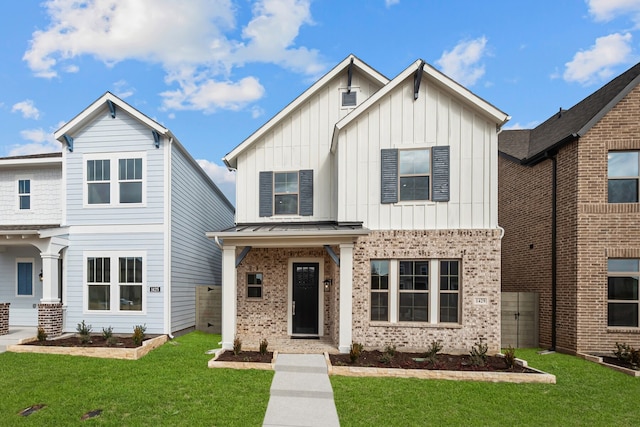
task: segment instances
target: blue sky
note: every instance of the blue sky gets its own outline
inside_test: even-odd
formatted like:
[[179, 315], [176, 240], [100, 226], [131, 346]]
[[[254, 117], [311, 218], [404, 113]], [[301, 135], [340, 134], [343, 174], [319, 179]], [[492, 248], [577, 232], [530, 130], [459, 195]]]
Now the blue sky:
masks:
[[640, 60], [640, 0], [507, 1], [331, 0], [43, 0], [4, 1], [0, 22], [0, 128], [5, 136], [0, 143], [0, 157], [61, 150], [52, 133], [109, 90], [171, 130], [233, 202], [234, 175], [223, 168], [221, 158], [351, 52], [391, 79], [420, 57], [511, 116], [506, 128], [532, 128], [562, 107], [568, 108]]

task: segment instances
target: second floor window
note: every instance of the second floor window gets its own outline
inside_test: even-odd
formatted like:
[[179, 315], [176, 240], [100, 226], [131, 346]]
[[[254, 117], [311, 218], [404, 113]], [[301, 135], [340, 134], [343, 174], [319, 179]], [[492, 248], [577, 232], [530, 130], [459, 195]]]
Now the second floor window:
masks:
[[89, 204], [110, 204], [110, 160], [104, 160], [87, 160], [87, 179], [88, 201]]
[[142, 203], [142, 158], [134, 158], [132, 159], [119, 159], [119, 191], [120, 203]]
[[608, 153], [608, 203], [637, 203], [639, 199], [640, 158], [640, 151], [612, 151]]
[[30, 210], [30, 197], [31, 193], [30, 188], [30, 180], [18, 180], [18, 187], [19, 209], [22, 210]]
[[276, 172], [274, 175], [274, 213], [277, 215], [291, 214], [296, 215], [298, 214], [298, 197], [299, 193], [298, 178], [298, 172]]
[[399, 196], [400, 201], [423, 200], [429, 200], [430, 196], [429, 192], [430, 184], [430, 149], [421, 149], [417, 150], [399, 150]]

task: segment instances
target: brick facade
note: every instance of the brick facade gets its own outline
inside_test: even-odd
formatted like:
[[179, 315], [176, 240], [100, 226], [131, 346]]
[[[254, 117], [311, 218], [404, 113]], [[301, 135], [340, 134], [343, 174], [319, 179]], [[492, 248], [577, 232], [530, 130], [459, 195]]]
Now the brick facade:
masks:
[[[353, 340], [366, 346], [382, 348], [392, 344], [399, 348], [426, 348], [433, 340], [442, 340], [446, 351], [468, 352], [480, 337], [486, 340], [492, 353], [498, 351], [500, 346], [500, 245], [499, 230], [431, 230], [427, 231], [373, 231], [368, 236], [359, 238], [354, 246], [353, 275]], [[253, 248], [237, 268], [237, 336], [250, 347], [255, 347], [262, 338], [277, 340], [288, 338], [289, 259], [316, 259], [324, 265], [320, 283], [326, 278], [333, 279], [331, 290], [324, 293], [324, 337], [337, 344], [339, 333], [339, 269], [322, 248]], [[385, 324], [370, 321], [370, 259], [461, 259], [461, 321], [459, 325], [445, 326], [422, 323], [406, 324]], [[246, 275], [252, 272], [263, 272], [263, 299], [253, 300], [246, 298]], [[474, 305], [474, 296], [488, 298], [488, 305]]]
[[[609, 204], [607, 198], [607, 155], [609, 150], [640, 150], [640, 87], [636, 87], [584, 135], [580, 139], [561, 148], [557, 155], [557, 349], [569, 352], [609, 352], [614, 349], [615, 342], [625, 342], [635, 347], [640, 347], [640, 328], [611, 328], [607, 326], [607, 258], [640, 258], [640, 207], [639, 203]], [[551, 345], [551, 161], [546, 160], [532, 167], [520, 165], [508, 159], [499, 158], [499, 224], [506, 229], [503, 241], [503, 291], [540, 291], [540, 346]]]
[[38, 328], [43, 328], [49, 338], [53, 338], [61, 335], [63, 327], [63, 307], [61, 303], [40, 303], [38, 306]]
[[10, 303], [0, 303], [0, 335], [5, 335], [9, 333], [9, 309]]

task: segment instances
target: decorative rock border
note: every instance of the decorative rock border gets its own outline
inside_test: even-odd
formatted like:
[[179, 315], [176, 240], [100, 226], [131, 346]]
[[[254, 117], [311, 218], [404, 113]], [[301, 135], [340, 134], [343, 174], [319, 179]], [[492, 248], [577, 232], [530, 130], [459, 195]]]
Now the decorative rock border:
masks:
[[[538, 383], [555, 384], [557, 379], [554, 375], [529, 367], [525, 360], [516, 359], [516, 363], [535, 372], [532, 373], [463, 371], [427, 370], [415, 369], [383, 368], [344, 366], [332, 366], [329, 355], [326, 351], [324, 355], [327, 365], [329, 375], [354, 376], [409, 378], [434, 379], [494, 382], [529, 383]], [[273, 359], [271, 363], [217, 361], [218, 356], [223, 353], [225, 349], [220, 349], [216, 351], [215, 357], [208, 362], [208, 368], [253, 369], [274, 370], [278, 352], [274, 351]]]
[[631, 369], [616, 365], [611, 364], [604, 362], [603, 358], [599, 356], [583, 353], [577, 353], [577, 356], [589, 361], [597, 363], [601, 365], [615, 370], [634, 377], [640, 377], [640, 371]]
[[275, 370], [275, 362], [277, 358], [278, 352], [276, 351], [273, 352], [273, 357], [271, 363], [253, 362], [241, 362], [221, 361], [217, 361], [217, 358], [227, 350], [224, 349], [218, 349], [215, 353], [215, 357], [208, 362], [208, 368], [219, 368], [242, 369]]
[[168, 339], [167, 335], [160, 335], [160, 336], [146, 340], [138, 348], [94, 347], [58, 347], [52, 346], [20, 345], [27, 342], [36, 341], [35, 337], [24, 339], [18, 344], [7, 346], [7, 352], [24, 353], [33, 353], [52, 354], [82, 356], [91, 357], [130, 360], [136, 360], [144, 356], [154, 349], [165, 343]]

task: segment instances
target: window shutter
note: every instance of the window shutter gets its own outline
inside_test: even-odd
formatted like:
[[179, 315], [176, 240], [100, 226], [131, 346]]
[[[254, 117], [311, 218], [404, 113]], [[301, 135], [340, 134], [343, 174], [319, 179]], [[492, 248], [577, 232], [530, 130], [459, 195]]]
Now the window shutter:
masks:
[[259, 174], [259, 217], [269, 217], [273, 215], [273, 171], [261, 171]]
[[381, 203], [386, 204], [393, 203], [397, 203], [398, 199], [398, 149], [381, 149]]
[[432, 200], [438, 202], [445, 202], [450, 200], [450, 187], [449, 183], [450, 179], [450, 146], [434, 146], [432, 149]]
[[299, 170], [299, 214], [302, 216], [313, 216], [313, 170]]

